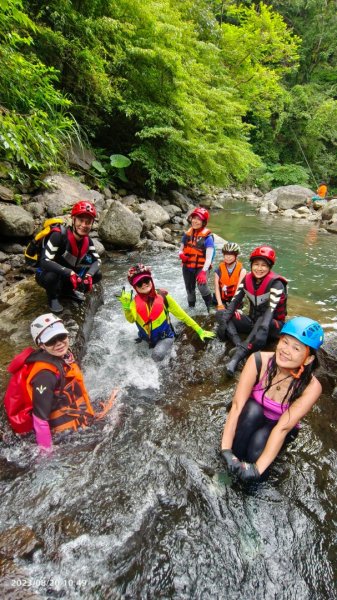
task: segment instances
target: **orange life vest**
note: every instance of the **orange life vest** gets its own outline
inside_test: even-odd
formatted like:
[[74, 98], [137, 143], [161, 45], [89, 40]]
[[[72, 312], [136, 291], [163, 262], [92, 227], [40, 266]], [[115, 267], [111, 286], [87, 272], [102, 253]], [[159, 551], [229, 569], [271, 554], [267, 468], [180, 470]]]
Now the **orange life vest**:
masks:
[[[238, 284], [240, 274], [243, 266], [241, 262], [237, 261], [235, 267], [232, 273], [229, 273], [227, 268], [226, 263], [222, 262], [219, 265], [219, 269], [220, 273], [219, 278], [219, 283], [221, 298], [224, 302], [229, 302], [234, 295]], [[227, 288], [224, 290], [223, 288]]]
[[327, 193], [327, 186], [325, 185], [320, 185], [317, 190], [317, 195], [322, 198], [326, 198], [325, 197]]
[[[48, 419], [49, 424], [53, 432], [60, 432], [69, 429], [76, 430], [80, 427], [86, 427], [90, 418], [94, 416], [94, 412], [91, 406], [88, 394], [84, 384], [83, 376], [77, 364], [75, 362], [70, 365], [64, 364], [64, 384], [60, 390], [55, 390], [56, 406], [51, 412]], [[32, 400], [33, 394], [32, 381], [37, 374], [42, 370], [49, 370], [59, 376], [60, 370], [52, 364], [41, 361], [37, 361], [30, 372], [27, 381], [27, 392]]]
[[205, 239], [210, 235], [212, 235], [211, 231], [205, 227], [201, 230], [197, 231], [191, 227], [185, 234], [185, 245], [183, 249], [184, 254], [188, 257], [188, 260], [184, 263], [186, 267], [196, 269], [203, 267], [205, 260], [206, 254]]

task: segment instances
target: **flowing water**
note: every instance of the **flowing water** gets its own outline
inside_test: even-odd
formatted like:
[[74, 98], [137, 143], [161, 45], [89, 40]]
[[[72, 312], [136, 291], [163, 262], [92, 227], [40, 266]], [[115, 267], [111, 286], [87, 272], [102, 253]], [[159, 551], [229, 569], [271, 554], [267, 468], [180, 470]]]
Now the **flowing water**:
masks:
[[[152, 361], [145, 343], [135, 345], [136, 327], [126, 322], [114, 295], [124, 286], [127, 267], [140, 259], [153, 267], [157, 287], [167, 288], [186, 309], [185, 295], [176, 251], [162, 254], [120, 256], [106, 263], [104, 306], [98, 311], [83, 365], [87, 384], [94, 402], [107, 396], [112, 387], [120, 387], [119, 398], [106, 421], [87, 431], [71, 435], [62, 440], [51, 457], [41, 458], [30, 440], [1, 446], [1, 460], [7, 459], [15, 472], [1, 480], [1, 531], [23, 523], [31, 527], [42, 546], [27, 558], [16, 558], [7, 582], [8, 597], [27, 598], [27, 586], [41, 598], [222, 600], [279, 599], [321, 600], [336, 597], [335, 579], [336, 409], [328, 392], [308, 416], [296, 441], [275, 463], [267, 482], [247, 488], [228, 476], [217, 454], [225, 416], [235, 384], [225, 379], [222, 368], [223, 346], [217, 341], [204, 346], [177, 326], [180, 333], [171, 358], [159, 366]], [[291, 280], [290, 289], [292, 311], [317, 317], [332, 331], [336, 322], [336, 237], [317, 233], [312, 226], [256, 216], [248, 205], [229, 204], [227, 209], [213, 217], [212, 230], [223, 237], [240, 243], [245, 264], [252, 248], [261, 243], [272, 243], [278, 254], [277, 269]], [[200, 302], [194, 312], [205, 327], [212, 325]]]

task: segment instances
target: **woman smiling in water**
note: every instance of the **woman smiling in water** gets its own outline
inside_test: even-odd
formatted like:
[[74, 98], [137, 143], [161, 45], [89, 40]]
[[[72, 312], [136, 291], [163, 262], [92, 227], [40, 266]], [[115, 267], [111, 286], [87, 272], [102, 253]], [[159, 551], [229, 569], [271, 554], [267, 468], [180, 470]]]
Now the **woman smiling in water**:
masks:
[[246, 481], [258, 480], [274, 460], [285, 443], [296, 435], [300, 426], [299, 421], [308, 413], [319, 398], [322, 390], [321, 385], [313, 374], [314, 369], [318, 366], [316, 352], [323, 342], [324, 336], [323, 329], [317, 322], [305, 317], [295, 317], [283, 326], [280, 339], [275, 352], [258, 352], [250, 356], [242, 372], [225, 426], [222, 439], [221, 455], [231, 473], [236, 473], [241, 480]]

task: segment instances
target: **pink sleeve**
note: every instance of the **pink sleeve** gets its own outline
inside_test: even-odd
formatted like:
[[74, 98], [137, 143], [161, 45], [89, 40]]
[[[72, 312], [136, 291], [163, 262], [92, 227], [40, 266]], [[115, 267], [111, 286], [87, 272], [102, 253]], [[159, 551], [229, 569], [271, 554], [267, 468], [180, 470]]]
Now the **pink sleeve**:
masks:
[[33, 414], [33, 425], [36, 436], [37, 445], [46, 449], [50, 449], [52, 446], [52, 438], [49, 424], [47, 420], [44, 420], [38, 417]]

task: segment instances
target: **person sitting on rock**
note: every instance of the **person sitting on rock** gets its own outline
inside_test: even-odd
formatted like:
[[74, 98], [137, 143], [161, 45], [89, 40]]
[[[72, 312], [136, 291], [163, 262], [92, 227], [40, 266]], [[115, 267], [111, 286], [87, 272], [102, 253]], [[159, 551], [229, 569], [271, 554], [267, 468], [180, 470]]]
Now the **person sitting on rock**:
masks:
[[[251, 272], [247, 274], [239, 285], [233, 299], [226, 310], [221, 312], [221, 319], [218, 323], [218, 336], [223, 340], [227, 335], [235, 345], [234, 355], [231, 360], [227, 363], [225, 368], [228, 375], [233, 376], [238, 364], [252, 352], [264, 348], [268, 340], [277, 338], [286, 318], [287, 290], [287, 280], [282, 276], [274, 273], [271, 269], [276, 259], [275, 251], [270, 246], [259, 246], [253, 250], [250, 256]], [[242, 313], [240, 306], [246, 296], [248, 299], [250, 308], [248, 316]], [[239, 334], [249, 334], [243, 343]]]
[[121, 294], [116, 297], [121, 302], [126, 319], [131, 323], [136, 323], [138, 330], [138, 341], [146, 340], [152, 350], [152, 358], [156, 361], [161, 361], [170, 353], [174, 340], [175, 334], [170, 319], [170, 313], [190, 327], [197, 333], [202, 341], [206, 339], [215, 337], [214, 333], [202, 329], [179, 305], [167, 291], [155, 288], [150, 267], [145, 266], [140, 263], [128, 269], [128, 280], [137, 294], [133, 297], [133, 291], [127, 293], [124, 288]]
[[46, 242], [43, 246], [39, 263], [36, 274], [36, 282], [46, 290], [49, 308], [56, 314], [62, 312], [63, 307], [59, 300], [60, 296], [67, 296], [78, 302], [83, 301], [85, 293], [90, 292], [94, 283], [99, 282], [102, 276], [100, 272], [101, 261], [92, 240], [89, 235], [96, 217], [96, 208], [92, 203], [86, 200], [80, 200], [71, 209], [72, 225], [67, 227], [63, 226], [51, 232]]
[[182, 262], [182, 270], [187, 296], [188, 303], [189, 307], [194, 307], [196, 302], [196, 286], [197, 286], [206, 306], [208, 313], [212, 305], [212, 295], [208, 285], [207, 277], [215, 251], [214, 238], [210, 230], [206, 227], [209, 217], [209, 213], [204, 207], [197, 207], [192, 212], [188, 218], [192, 226], [184, 233], [179, 253], [179, 257]]
[[232, 405], [225, 424], [221, 446], [221, 456], [230, 472], [237, 475], [243, 482], [258, 481], [267, 470], [282, 448], [297, 435], [300, 425], [300, 420], [310, 411], [321, 395], [322, 386], [312, 372], [319, 366], [316, 354], [324, 339], [324, 332], [319, 323], [306, 317], [296, 317], [285, 323], [280, 333], [280, 339], [274, 352], [258, 352], [250, 356], [241, 374], [233, 399]]
[[246, 269], [244, 269], [242, 263], [237, 260], [238, 254], [241, 252], [238, 243], [226, 241], [222, 249], [223, 260], [215, 271], [214, 282], [215, 295], [217, 303], [217, 310], [220, 311], [228, 307], [235, 293], [238, 286], [241, 282], [246, 274]]

